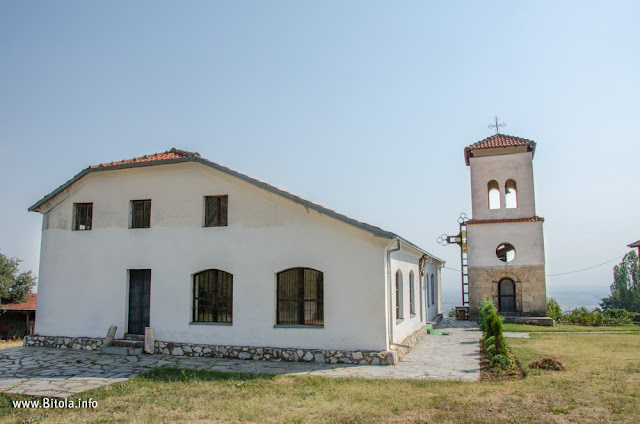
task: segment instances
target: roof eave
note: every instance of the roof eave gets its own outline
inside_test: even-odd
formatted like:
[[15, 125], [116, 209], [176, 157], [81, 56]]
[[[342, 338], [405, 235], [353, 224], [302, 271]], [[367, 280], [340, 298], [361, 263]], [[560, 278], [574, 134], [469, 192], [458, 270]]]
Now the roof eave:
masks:
[[101, 171], [140, 167], [157, 165], [173, 163], [193, 161], [200, 158], [192, 157], [184, 157], [151, 161], [131, 162], [106, 166], [99, 165], [94, 167], [90, 167], [86, 168], [62, 185], [47, 195], [30, 207], [28, 209], [29, 212], [39, 212], [39, 208], [47, 202], [52, 199], [81, 178], [88, 174]]

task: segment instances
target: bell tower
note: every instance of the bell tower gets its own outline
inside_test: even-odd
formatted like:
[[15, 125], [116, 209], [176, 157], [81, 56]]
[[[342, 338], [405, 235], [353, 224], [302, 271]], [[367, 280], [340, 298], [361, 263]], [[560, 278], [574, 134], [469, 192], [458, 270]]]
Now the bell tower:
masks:
[[543, 218], [536, 216], [533, 171], [533, 161], [536, 145], [534, 141], [499, 133], [464, 148], [465, 164], [470, 167], [472, 206], [472, 219], [466, 222], [467, 229], [469, 298], [470, 316], [477, 316], [479, 303], [485, 298], [492, 299], [500, 313], [507, 316], [546, 316], [546, 297], [545, 260], [543, 234]]

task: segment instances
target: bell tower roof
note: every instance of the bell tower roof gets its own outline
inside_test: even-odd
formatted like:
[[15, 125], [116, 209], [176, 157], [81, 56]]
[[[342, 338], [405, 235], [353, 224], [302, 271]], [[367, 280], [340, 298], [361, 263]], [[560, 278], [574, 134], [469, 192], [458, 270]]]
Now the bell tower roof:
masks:
[[[492, 136], [479, 141], [469, 146], [464, 149], [465, 161], [466, 165], [470, 166], [469, 158], [474, 156], [474, 152], [478, 150], [491, 149], [499, 149], [520, 150], [525, 147], [527, 151], [531, 151], [533, 156], [536, 144], [534, 141], [518, 137], [498, 133]], [[503, 152], [499, 152], [498, 154], [503, 154]], [[491, 153], [487, 152], [485, 153], [489, 154]]]

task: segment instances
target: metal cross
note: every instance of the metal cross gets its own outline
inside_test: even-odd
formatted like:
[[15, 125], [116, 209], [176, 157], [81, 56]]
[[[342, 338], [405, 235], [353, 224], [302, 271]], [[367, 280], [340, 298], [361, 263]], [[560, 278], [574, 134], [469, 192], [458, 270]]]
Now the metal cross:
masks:
[[495, 128], [496, 132], [496, 134], [499, 134], [499, 129], [507, 125], [504, 123], [499, 123], [499, 119], [496, 115], [494, 118], [495, 124], [487, 126], [491, 129]]

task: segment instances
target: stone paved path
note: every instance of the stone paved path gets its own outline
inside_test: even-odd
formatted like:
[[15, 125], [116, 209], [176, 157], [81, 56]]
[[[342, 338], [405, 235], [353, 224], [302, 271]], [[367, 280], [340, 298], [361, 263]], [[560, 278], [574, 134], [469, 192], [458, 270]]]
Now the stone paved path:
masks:
[[473, 322], [445, 319], [437, 326], [437, 330], [452, 332], [447, 336], [428, 335], [396, 366], [355, 365], [238, 360], [230, 359], [177, 357], [166, 355], [146, 355], [123, 357], [83, 351], [33, 347], [18, 347], [0, 350], [0, 392], [64, 398], [105, 385], [124, 382], [131, 377], [141, 374], [155, 367], [167, 366], [190, 369], [273, 374], [406, 379], [449, 379], [474, 381], [479, 379], [479, 344], [480, 332]]

